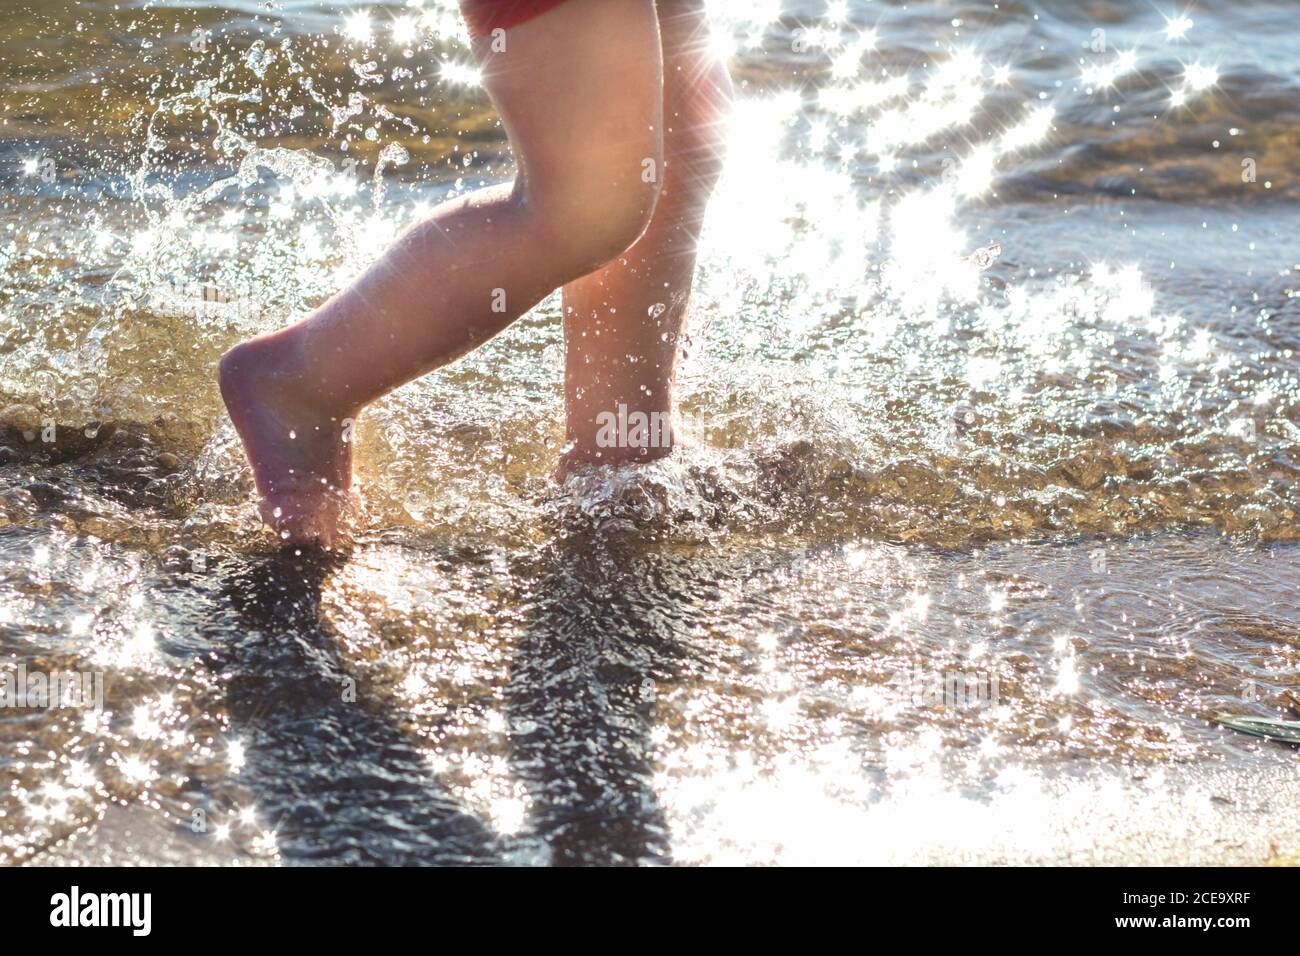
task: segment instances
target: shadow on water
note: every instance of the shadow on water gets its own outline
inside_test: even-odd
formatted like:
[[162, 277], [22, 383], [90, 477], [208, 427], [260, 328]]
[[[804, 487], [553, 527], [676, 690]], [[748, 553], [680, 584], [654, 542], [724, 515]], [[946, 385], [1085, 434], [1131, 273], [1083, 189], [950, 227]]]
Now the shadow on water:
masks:
[[[392, 700], [368, 695], [340, 657], [340, 638], [321, 611], [322, 585], [347, 562], [344, 557], [286, 553], [227, 560], [218, 565], [220, 608], [212, 620], [232, 727], [245, 742], [246, 764], [240, 778], [251, 788], [285, 862], [361, 864], [492, 864], [508, 860], [511, 843], [443, 787], [415, 741], [402, 728], [402, 714]], [[542, 841], [553, 865], [670, 863], [668, 829], [653, 788], [652, 739], [657, 697], [677, 675], [687, 654], [688, 590], [697, 582], [687, 565], [656, 553], [622, 554], [602, 542], [556, 546], [516, 570], [524, 623], [512, 648], [505, 697], [510, 768], [527, 793], [531, 811], [520, 839]]]
[[528, 789], [531, 806], [530, 829], [546, 841], [555, 865], [615, 865], [670, 862], [668, 826], [653, 787], [652, 738], [657, 698], [662, 687], [675, 679], [688, 652], [684, 637], [690, 604], [685, 598], [686, 569], [656, 553], [628, 555], [600, 540], [554, 546], [530, 580], [537, 582], [527, 606], [525, 626], [514, 653], [506, 696], [512, 770]]
[[245, 773], [276, 832], [281, 856], [289, 862], [411, 864], [491, 863], [498, 858], [498, 841], [494, 833], [446, 792], [386, 701], [368, 697], [340, 662], [338, 637], [321, 616], [321, 587], [343, 559], [316, 555], [274, 555], [233, 563], [223, 569], [222, 594], [236, 613], [242, 632], [231, 644], [224, 660], [230, 721], [247, 740]]

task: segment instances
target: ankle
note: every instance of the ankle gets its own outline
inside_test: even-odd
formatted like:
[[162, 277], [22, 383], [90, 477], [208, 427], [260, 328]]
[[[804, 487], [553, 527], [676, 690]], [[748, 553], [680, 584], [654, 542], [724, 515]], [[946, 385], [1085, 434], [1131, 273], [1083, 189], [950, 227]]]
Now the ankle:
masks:
[[554, 473], [554, 478], [562, 483], [575, 468], [605, 466], [612, 467], [627, 464], [647, 464], [671, 456], [675, 446], [648, 448], [602, 448], [570, 441], [561, 452]]
[[670, 455], [675, 447], [675, 427], [671, 410], [630, 408], [626, 403], [617, 403], [610, 409], [598, 412], [578, 422], [570, 421], [566, 445], [562, 457], [566, 464], [619, 464], [631, 462], [650, 462]]
[[219, 370], [222, 382], [239, 381], [279, 407], [306, 417], [321, 418], [339, 421], [355, 417], [359, 409], [340, 399], [326, 383], [318, 381], [306, 352], [300, 328], [295, 326], [243, 342], [230, 349], [220, 360]]

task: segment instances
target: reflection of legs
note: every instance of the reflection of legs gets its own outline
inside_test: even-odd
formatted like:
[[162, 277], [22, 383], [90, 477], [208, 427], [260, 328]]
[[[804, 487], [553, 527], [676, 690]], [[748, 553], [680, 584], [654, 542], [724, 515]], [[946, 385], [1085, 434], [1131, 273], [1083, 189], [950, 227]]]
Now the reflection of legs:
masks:
[[626, 406], [628, 416], [641, 411], [649, 421], [667, 422], [672, 410], [676, 359], [696, 262], [696, 249], [706, 203], [722, 167], [722, 123], [731, 98], [731, 83], [724, 66], [710, 50], [701, 0], [659, 0], [664, 65], [664, 160], [662, 192], [647, 231], [631, 249], [598, 271], [565, 285], [567, 449], [560, 474], [572, 463], [655, 459], [671, 451], [671, 432], [667, 432], [655, 447], [609, 447], [609, 432], [601, 433], [601, 425], [619, 417], [619, 405]]
[[508, 32], [503, 52], [492, 52], [490, 40], [475, 43], [486, 86], [502, 118], [520, 171], [514, 185], [485, 190], [444, 204], [404, 234], [378, 263], [301, 323], [236, 347], [222, 359], [220, 378], [223, 396], [252, 464], [267, 521], [291, 541], [330, 541], [340, 498], [351, 480], [344, 421], [390, 390], [460, 356], [504, 328], [557, 287], [596, 268], [628, 248], [646, 227], [659, 190], [641, 176], [647, 162], [662, 165], [661, 44], [652, 0], [570, 0]]

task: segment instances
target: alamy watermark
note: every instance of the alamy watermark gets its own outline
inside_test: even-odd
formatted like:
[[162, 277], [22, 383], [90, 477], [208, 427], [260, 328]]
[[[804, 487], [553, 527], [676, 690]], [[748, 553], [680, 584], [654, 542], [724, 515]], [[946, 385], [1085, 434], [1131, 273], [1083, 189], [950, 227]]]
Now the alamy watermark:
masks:
[[104, 672], [58, 671], [46, 672], [28, 669], [25, 664], [20, 663], [15, 670], [0, 670], [0, 707], [41, 709], [72, 708], [103, 711]]
[[673, 444], [672, 414], [668, 412], [656, 412], [648, 413], [640, 411], [629, 412], [626, 404], [619, 403], [616, 411], [602, 411], [596, 417], [597, 432], [596, 439], [597, 446], [603, 448], [670, 448]]
[[942, 707], [952, 709], [975, 709], [996, 705], [999, 701], [999, 680], [996, 674], [950, 671], [932, 671], [920, 669], [896, 671], [890, 682], [904, 702], [917, 707]]
[[149, 294], [148, 305], [153, 310], [201, 320], [210, 319], [245, 319], [254, 318], [261, 314], [262, 306], [251, 298], [237, 296], [221, 288], [205, 283], [189, 281], [172, 281], [163, 283]]
[[49, 920], [51, 926], [71, 928], [84, 927], [122, 927], [131, 929], [134, 936], [148, 936], [151, 931], [151, 893], [129, 892], [116, 893], [102, 892], [81, 892], [79, 885], [72, 885], [68, 893], [57, 893], [50, 897], [51, 910]]

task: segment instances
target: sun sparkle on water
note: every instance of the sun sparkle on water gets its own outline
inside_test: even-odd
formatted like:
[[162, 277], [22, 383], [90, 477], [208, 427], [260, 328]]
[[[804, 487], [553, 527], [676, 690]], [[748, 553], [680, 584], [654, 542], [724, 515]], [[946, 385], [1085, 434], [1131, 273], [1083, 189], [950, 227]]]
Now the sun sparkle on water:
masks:
[[345, 21], [343, 27], [343, 34], [350, 40], [357, 43], [369, 43], [373, 38], [373, 25], [368, 11], [362, 10], [350, 14]]
[[1193, 27], [1194, 22], [1184, 14], [1171, 18], [1167, 19], [1164, 32], [1167, 39], [1172, 40], [1180, 40], [1185, 38], [1189, 30]]

